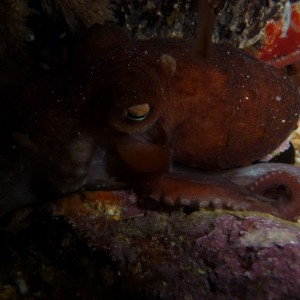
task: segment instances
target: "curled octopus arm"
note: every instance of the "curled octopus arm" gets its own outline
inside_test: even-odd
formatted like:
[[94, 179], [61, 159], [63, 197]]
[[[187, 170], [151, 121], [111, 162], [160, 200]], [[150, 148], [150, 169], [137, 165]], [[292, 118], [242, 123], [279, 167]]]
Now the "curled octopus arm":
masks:
[[[240, 177], [230, 177], [230, 174], [214, 175], [177, 172], [154, 176], [149, 176], [143, 183], [143, 191], [145, 195], [157, 201], [162, 201], [166, 204], [172, 206], [189, 206], [193, 208], [228, 209], [228, 210], [255, 211], [269, 213], [284, 219], [291, 220], [295, 220], [300, 214], [300, 187], [299, 170], [289, 170], [287, 165], [283, 170], [279, 167], [270, 165], [261, 172], [260, 176], [257, 175], [252, 178], [247, 178], [247, 172], [254, 170], [256, 166], [238, 169], [236, 171], [245, 174]], [[259, 172], [263, 168], [259, 167]]]
[[231, 171], [222, 172], [222, 177], [226, 178], [238, 185], [246, 188], [253, 193], [270, 199], [270, 204], [278, 210], [278, 216], [287, 219], [293, 220], [300, 215], [300, 168], [296, 166], [280, 163], [262, 163], [260, 164], [252, 165], [247, 167], [230, 170]]

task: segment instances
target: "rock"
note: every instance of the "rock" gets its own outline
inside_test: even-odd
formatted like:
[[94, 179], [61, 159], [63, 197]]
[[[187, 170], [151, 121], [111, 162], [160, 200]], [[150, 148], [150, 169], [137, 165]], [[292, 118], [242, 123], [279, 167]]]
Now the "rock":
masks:
[[36, 205], [21, 209], [10, 217], [2, 221], [0, 233], [0, 299], [24, 297], [30, 299], [95, 299], [238, 299], [297, 299], [300, 292], [300, 228], [299, 224], [281, 220], [270, 215], [252, 212], [210, 211], [206, 210], [192, 211], [165, 207], [159, 203], [144, 202], [132, 191], [99, 191], [74, 194], [61, 199], [56, 203]]

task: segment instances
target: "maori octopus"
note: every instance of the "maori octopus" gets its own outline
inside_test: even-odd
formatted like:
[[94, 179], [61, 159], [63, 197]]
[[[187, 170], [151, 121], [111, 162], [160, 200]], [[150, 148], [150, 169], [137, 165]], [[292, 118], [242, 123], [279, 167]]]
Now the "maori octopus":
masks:
[[[292, 220], [300, 214], [300, 180], [298, 167], [283, 164], [269, 163], [253, 164], [282, 144], [296, 125], [299, 114], [299, 99], [297, 90], [281, 70], [273, 68], [238, 50], [226, 46], [210, 45], [206, 59], [198, 58], [195, 44], [192, 40], [156, 39], [134, 40], [125, 31], [114, 25], [96, 25], [83, 37], [73, 51], [69, 68], [54, 77], [51, 84], [37, 78], [22, 90], [22, 100], [19, 106], [21, 126], [13, 135], [16, 142], [27, 150], [26, 161], [30, 161], [29, 166], [24, 163], [23, 173], [39, 174], [58, 193], [71, 193], [83, 189], [132, 187], [144, 196], [171, 206], [188, 206], [204, 208], [223, 208], [231, 210], [252, 210], [270, 213], [285, 219]], [[5, 203], [6, 196], [1, 198], [0, 208], [2, 215], [16, 206], [31, 199], [19, 200], [15, 192], [9, 204]], [[18, 186], [27, 186], [28, 177], [23, 183]]]

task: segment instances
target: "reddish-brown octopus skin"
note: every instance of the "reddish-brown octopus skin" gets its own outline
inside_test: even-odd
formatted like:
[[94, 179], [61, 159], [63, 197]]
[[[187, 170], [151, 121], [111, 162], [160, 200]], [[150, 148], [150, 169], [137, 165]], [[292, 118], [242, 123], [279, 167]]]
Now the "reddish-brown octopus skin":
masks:
[[[90, 64], [90, 70], [106, 68], [105, 75], [101, 74], [87, 80], [91, 98], [101, 102], [101, 87], [112, 85], [108, 99], [110, 107], [108, 121], [116, 131], [127, 137], [168, 147], [171, 151], [172, 160], [188, 166], [212, 170], [229, 168], [248, 165], [269, 153], [282, 143], [296, 126], [299, 110], [298, 92], [281, 70], [277, 70], [235, 49], [213, 45], [209, 49], [207, 59], [201, 60], [196, 56], [192, 41], [153, 39], [142, 41], [134, 41], [114, 28], [97, 28], [86, 38], [84, 51], [85, 55], [84, 66]], [[147, 103], [150, 108], [148, 115], [136, 121], [126, 118], [127, 111], [131, 106]], [[124, 160], [130, 156], [130, 147], [127, 142], [126, 153], [122, 155], [122, 146], [118, 147]], [[105, 47], [100, 41], [109, 39], [113, 39]], [[136, 143], [132, 142], [132, 155], [135, 156]], [[95, 105], [95, 101], [91, 101], [91, 105]], [[128, 158], [129, 166], [133, 166]]]
[[113, 25], [94, 26], [80, 42], [74, 54], [70, 75], [65, 83], [67, 87], [64, 92], [50, 88], [47, 98], [36, 101], [34, 117], [30, 114], [25, 123], [22, 135], [15, 135], [20, 143], [32, 149], [50, 182], [61, 193], [73, 192], [100, 181], [106, 182], [113, 187], [115, 179], [140, 189], [148, 196], [156, 200], [162, 199], [169, 204], [209, 206], [270, 212], [280, 216], [280, 211], [272, 202], [221, 178], [207, 175], [194, 176], [192, 170], [188, 175], [179, 173], [174, 166], [178, 163], [188, 167], [195, 167], [199, 170], [218, 170], [248, 165], [266, 155], [279, 146], [296, 126], [299, 112], [299, 100], [297, 91], [283, 73], [237, 50], [230, 48], [213, 45], [209, 48], [208, 57], [202, 60], [197, 56], [193, 41], [160, 39], [134, 41], [122, 30]]

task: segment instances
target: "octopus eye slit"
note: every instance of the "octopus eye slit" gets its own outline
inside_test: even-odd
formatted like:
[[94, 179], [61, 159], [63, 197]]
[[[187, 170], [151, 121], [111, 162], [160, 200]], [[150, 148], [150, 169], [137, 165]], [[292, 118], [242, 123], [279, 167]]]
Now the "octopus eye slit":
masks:
[[133, 115], [127, 112], [126, 118], [133, 121], [142, 121], [146, 118], [147, 114], [146, 114], [139, 116]]
[[124, 111], [124, 117], [129, 120], [134, 121], [143, 121], [147, 116], [150, 110], [150, 107], [148, 103], [142, 103], [144, 104], [140, 104], [134, 105], [130, 107]]

